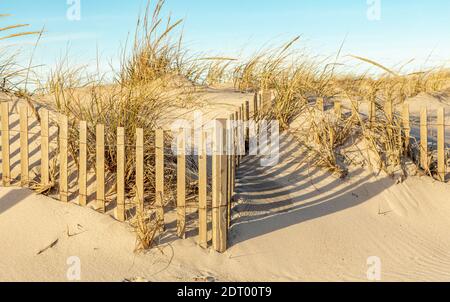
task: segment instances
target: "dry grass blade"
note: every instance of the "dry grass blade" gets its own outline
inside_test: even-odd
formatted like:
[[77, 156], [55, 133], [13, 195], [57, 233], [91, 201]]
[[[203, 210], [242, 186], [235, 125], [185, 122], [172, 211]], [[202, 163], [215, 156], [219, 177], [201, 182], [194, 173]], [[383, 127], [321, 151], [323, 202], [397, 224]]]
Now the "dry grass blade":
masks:
[[151, 216], [142, 213], [138, 213], [131, 222], [131, 226], [132, 226], [136, 235], [136, 243], [135, 252], [142, 252], [150, 249], [154, 246], [154, 242], [158, 232], [161, 229], [157, 219], [155, 217], [151, 218]]
[[397, 76], [399, 75], [390, 69], [372, 60], [358, 56], [351, 55], [351, 57], [373, 65], [382, 69], [391, 74], [395, 76]]

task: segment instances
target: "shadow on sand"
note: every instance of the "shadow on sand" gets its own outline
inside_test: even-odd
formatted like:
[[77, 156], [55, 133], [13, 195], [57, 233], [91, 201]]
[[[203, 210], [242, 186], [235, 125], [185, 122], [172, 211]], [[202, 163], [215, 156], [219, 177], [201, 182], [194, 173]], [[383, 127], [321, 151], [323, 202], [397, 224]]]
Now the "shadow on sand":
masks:
[[262, 167], [259, 163], [260, 157], [249, 157], [245, 159], [240, 168], [237, 178], [236, 198], [240, 201], [233, 209], [233, 219], [229, 242], [231, 246], [296, 224], [322, 217], [357, 206], [369, 200], [394, 184], [391, 178], [376, 179], [362, 168], [352, 172], [349, 181], [337, 178], [317, 167], [310, 167], [308, 163], [302, 162], [303, 155], [298, 151], [299, 147], [292, 137], [284, 135], [279, 143], [281, 151], [279, 164], [274, 167]]

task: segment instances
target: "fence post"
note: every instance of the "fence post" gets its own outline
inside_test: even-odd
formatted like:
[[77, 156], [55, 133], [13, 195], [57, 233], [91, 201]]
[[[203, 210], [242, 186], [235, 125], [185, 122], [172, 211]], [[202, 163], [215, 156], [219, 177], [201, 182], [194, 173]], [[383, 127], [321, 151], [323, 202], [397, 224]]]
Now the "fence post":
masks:
[[10, 186], [11, 182], [10, 159], [10, 149], [9, 116], [9, 102], [2, 102], [1, 106], [2, 112], [1, 111], [2, 127], [2, 174], [3, 186]]
[[117, 130], [117, 180], [116, 178], [117, 186], [117, 201], [116, 216], [117, 220], [123, 222], [126, 220], [125, 197], [125, 129], [122, 127], [118, 127]]
[[238, 111], [238, 117], [239, 121], [238, 125], [239, 137], [239, 161], [241, 164], [242, 160], [244, 151], [244, 147], [242, 143], [244, 142], [244, 136], [243, 138], [244, 133], [243, 124], [243, 114], [242, 107], [240, 107]]
[[246, 100], [245, 103], [245, 113], [244, 117], [245, 125], [244, 123], [245, 129], [245, 147], [246, 155], [249, 151], [249, 147], [250, 133], [249, 127], [250, 117], [250, 104], [248, 100]]
[[207, 156], [206, 143], [207, 139], [206, 132], [202, 129], [198, 148], [199, 152], [199, 163], [198, 167], [199, 171], [199, 226], [199, 246], [203, 248], [207, 248], [208, 243], [207, 236], [207, 184], [208, 180], [207, 169]]
[[60, 114], [60, 151], [59, 149], [60, 155], [60, 200], [63, 202], [68, 202], [68, 118], [66, 115]]
[[20, 177], [20, 182], [22, 187], [28, 186], [30, 176], [29, 175], [29, 171], [30, 167], [29, 160], [28, 155], [29, 157], [28, 136], [28, 106], [25, 104], [20, 104], [19, 107], [20, 131], [20, 172], [21, 170]]
[[21, 179], [21, 186], [27, 186], [29, 183], [29, 148], [28, 141], [29, 143], [28, 126], [28, 106], [25, 104], [20, 104], [19, 107], [20, 131], [20, 145]]
[[215, 123], [213, 139], [213, 185], [212, 183], [213, 191], [213, 214], [212, 216], [213, 220], [212, 224], [213, 228], [213, 248], [218, 252], [222, 253], [226, 251], [227, 245], [227, 224], [226, 215], [227, 211], [226, 190], [227, 184], [226, 186], [227, 176], [226, 178], [227, 164], [226, 157], [224, 154], [225, 128], [226, 120], [216, 120]]
[[185, 129], [179, 129], [177, 143], [177, 207], [177, 233], [178, 237], [182, 238], [186, 238], [186, 148], [185, 143], [186, 145]]
[[272, 106], [273, 92], [271, 89], [265, 89], [267, 90], [263, 90], [263, 109], [264, 113], [267, 113], [268, 109], [269, 111]]
[[104, 125], [96, 125], [96, 197], [97, 207], [100, 212], [104, 213], [106, 212], [105, 189], [105, 157], [104, 159], [105, 153], [105, 129]]
[[445, 182], [446, 171], [445, 152], [445, 109], [441, 107], [438, 111], [437, 115], [438, 115], [437, 121], [438, 135], [438, 170], [439, 180], [443, 182]]
[[[245, 104], [244, 102], [241, 106], [241, 110], [242, 124], [241, 129], [243, 141], [242, 149], [242, 153], [241, 157], [244, 157], [246, 153], [246, 140], [247, 140], [245, 124], [246, 120], [246, 113]], [[228, 133], [227, 131], [227, 135], [228, 137]]]
[[79, 154], [79, 206], [87, 206], [87, 122], [83, 121], [80, 121], [80, 144], [79, 149], [80, 147]]
[[257, 106], [258, 110], [258, 115], [264, 110], [263, 103], [264, 95], [263, 97], [264, 92], [265, 91], [261, 89], [258, 94]]
[[235, 135], [235, 162], [237, 167], [239, 167], [240, 163], [240, 158], [239, 153], [240, 155], [239, 137], [239, 113], [237, 110], [234, 114], [235, 120], [235, 127], [234, 131]]
[[232, 128], [230, 129], [231, 143], [231, 167], [232, 171], [231, 182], [231, 197], [233, 197], [234, 193], [235, 186], [236, 168], [236, 148], [237, 150], [236, 141], [236, 117], [238, 117], [234, 114], [231, 115], [232, 124]]
[[50, 179], [49, 174], [49, 136], [50, 138], [49, 131], [49, 114], [47, 109], [42, 109], [40, 113], [41, 121], [41, 155], [40, 153], [41, 159], [41, 184], [45, 186], [49, 184]]
[[257, 120], [258, 114], [258, 103], [259, 93], [257, 90], [254, 95], [253, 104], [253, 119], [256, 120]]
[[226, 135], [226, 143], [227, 165], [227, 221], [227, 228], [230, 228], [231, 224], [231, 211], [232, 203], [231, 205], [233, 194], [233, 144], [234, 146], [233, 137], [233, 120], [234, 116], [230, 115], [229, 119], [227, 120]]
[[421, 112], [420, 123], [420, 144], [421, 146], [420, 151], [421, 164], [423, 169], [427, 171], [428, 171], [429, 168], [428, 163], [428, 127], [427, 112], [428, 114], [427, 108], [422, 108]]
[[164, 213], [164, 132], [161, 128], [155, 131], [155, 157], [156, 165], [155, 174], [156, 184], [155, 188], [156, 198], [156, 204], [158, 208], [157, 213], [161, 231], [165, 230]]
[[142, 215], [144, 212], [144, 131], [141, 127], [136, 130], [136, 201], [136, 212]]
[[404, 102], [403, 109], [403, 119], [402, 117], [404, 131], [405, 135], [405, 144], [404, 142], [405, 150], [405, 155], [409, 154], [411, 129], [410, 122], [410, 113], [409, 104], [405, 103]]

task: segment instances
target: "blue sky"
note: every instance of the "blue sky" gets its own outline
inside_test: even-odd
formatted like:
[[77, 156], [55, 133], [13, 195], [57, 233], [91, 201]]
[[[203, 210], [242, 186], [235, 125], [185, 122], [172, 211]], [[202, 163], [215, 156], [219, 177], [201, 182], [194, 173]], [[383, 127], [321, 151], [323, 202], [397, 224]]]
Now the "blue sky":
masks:
[[[210, 51], [214, 54], [237, 56], [243, 49], [245, 53], [250, 53], [268, 44], [287, 41], [298, 35], [302, 35], [304, 45], [314, 54], [329, 55], [336, 52], [345, 36], [346, 41], [343, 53], [365, 56], [390, 66], [415, 59], [414, 66], [421, 66], [430, 54], [433, 54], [429, 64], [442, 64], [450, 60], [450, 0], [380, 0], [380, 21], [368, 20], [367, 12], [372, 6], [363, 0], [166, 0], [165, 13], [171, 12], [174, 18], [185, 18], [184, 30], [187, 47], [194, 51]], [[146, 0], [81, 0], [81, 21], [71, 21], [67, 19], [66, 14], [69, 7], [66, 0], [0, 0], [0, 13], [14, 16], [0, 19], [1, 27], [11, 24], [22, 23], [30, 23], [32, 29], [38, 30], [45, 26], [46, 31], [37, 51], [34, 62], [50, 66], [68, 49], [73, 62], [93, 65], [98, 48], [101, 62], [105, 67], [107, 62], [111, 62], [116, 66], [121, 48], [125, 43], [129, 34], [133, 33], [138, 14], [145, 6]], [[32, 38], [21, 38], [14, 40], [15, 47], [21, 47], [30, 53]], [[13, 40], [9, 40], [2, 45], [10, 45]]]

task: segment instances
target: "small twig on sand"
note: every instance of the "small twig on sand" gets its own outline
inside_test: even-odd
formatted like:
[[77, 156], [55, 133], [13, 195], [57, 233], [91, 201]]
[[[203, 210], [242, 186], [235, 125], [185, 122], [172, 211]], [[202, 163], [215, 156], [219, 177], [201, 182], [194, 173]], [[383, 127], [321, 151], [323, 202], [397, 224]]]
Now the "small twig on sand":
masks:
[[60, 239], [56, 239], [56, 240], [46, 247], [38, 252], [37, 255], [40, 255], [49, 249], [50, 249], [56, 246], [59, 240]]

